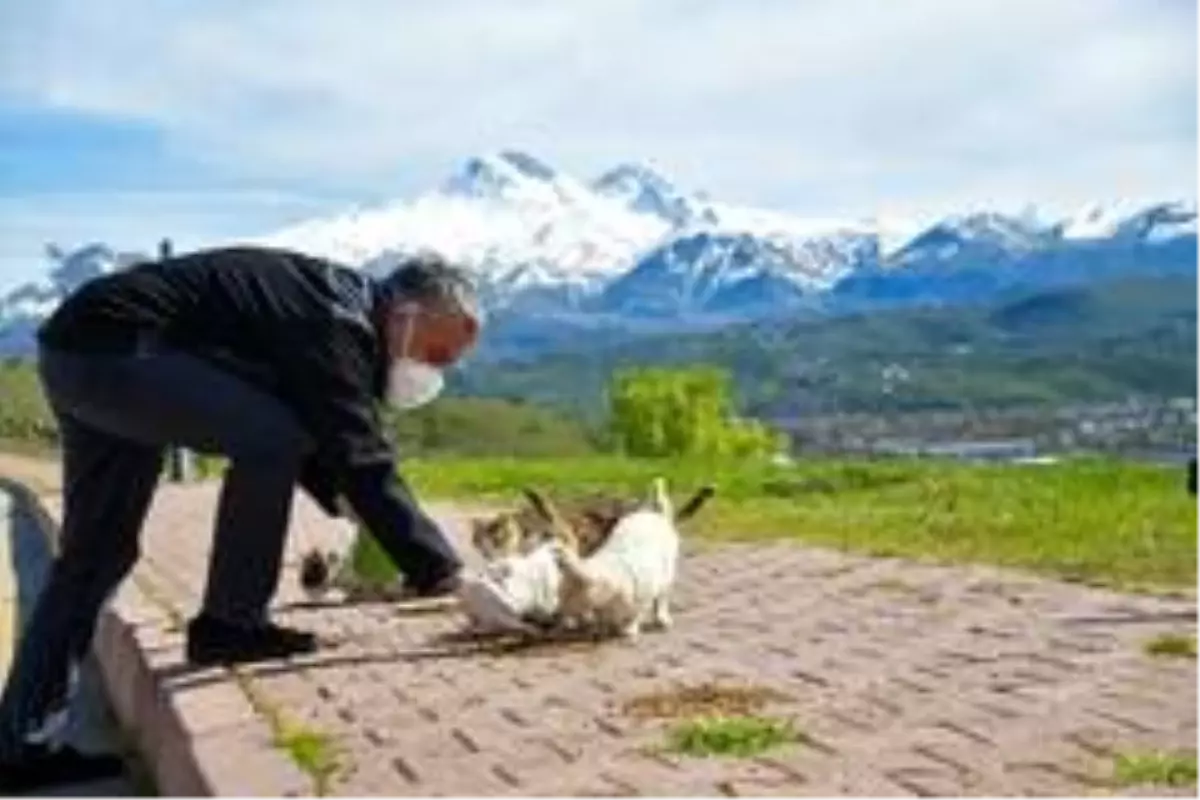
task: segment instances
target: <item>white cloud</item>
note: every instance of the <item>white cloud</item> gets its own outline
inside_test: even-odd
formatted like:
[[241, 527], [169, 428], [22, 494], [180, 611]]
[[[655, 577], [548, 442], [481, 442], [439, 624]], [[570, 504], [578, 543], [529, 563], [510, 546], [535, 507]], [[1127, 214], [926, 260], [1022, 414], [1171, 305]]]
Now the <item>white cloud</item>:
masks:
[[508, 146], [522, 147], [561, 167], [588, 175], [622, 159], [651, 160], [682, 182], [731, 199], [790, 207], [806, 212], [869, 213], [882, 207], [915, 210], [965, 203], [1045, 201], [1063, 205], [1119, 195], [1194, 195], [1196, 128], [1196, 9], [1187, 0], [707, 0], [439, 1], [435, 3], [296, 0], [181, 2], [45, 0], [0, 8], [0, 93], [30, 104], [86, 110], [143, 121], [164, 131], [167, 146], [246, 186], [309, 186], [313, 191], [376, 197], [420, 191], [472, 153]]

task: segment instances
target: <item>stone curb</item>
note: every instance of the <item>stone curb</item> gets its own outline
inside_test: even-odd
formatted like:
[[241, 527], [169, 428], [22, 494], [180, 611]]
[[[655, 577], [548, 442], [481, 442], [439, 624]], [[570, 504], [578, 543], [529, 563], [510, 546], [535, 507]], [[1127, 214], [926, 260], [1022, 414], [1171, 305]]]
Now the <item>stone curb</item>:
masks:
[[[153, 778], [159, 794], [166, 796], [303, 796], [312, 794], [309, 778], [274, 745], [269, 724], [258, 715], [228, 669], [212, 668], [172, 677], [171, 668], [181, 664], [180, 614], [148, 591], [146, 576], [134, 573], [100, 614], [93, 643], [93, 650], [113, 711]], [[15, 480], [0, 475], [0, 489], [9, 491], [29, 512], [52, 545], [56, 542], [58, 522], [35, 491]]]

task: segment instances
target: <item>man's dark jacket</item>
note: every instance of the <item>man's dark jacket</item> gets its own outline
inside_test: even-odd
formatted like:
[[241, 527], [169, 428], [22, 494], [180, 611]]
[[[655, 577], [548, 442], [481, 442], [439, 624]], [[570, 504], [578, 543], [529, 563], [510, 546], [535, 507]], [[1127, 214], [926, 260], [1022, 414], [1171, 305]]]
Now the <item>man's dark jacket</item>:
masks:
[[303, 467], [299, 483], [328, 514], [341, 515], [340, 495], [414, 584], [434, 582], [458, 565], [452, 548], [431, 520], [422, 513], [396, 474], [392, 444], [385, 435], [378, 408], [385, 387], [388, 357], [377, 322], [379, 306], [387, 300], [378, 284], [360, 272], [331, 262], [277, 249], [237, 247], [198, 252], [144, 264], [88, 282], [63, 302], [38, 332], [41, 346], [74, 352], [131, 353], [144, 341], [197, 355], [269, 393], [291, 408], [316, 442], [316, 450]]

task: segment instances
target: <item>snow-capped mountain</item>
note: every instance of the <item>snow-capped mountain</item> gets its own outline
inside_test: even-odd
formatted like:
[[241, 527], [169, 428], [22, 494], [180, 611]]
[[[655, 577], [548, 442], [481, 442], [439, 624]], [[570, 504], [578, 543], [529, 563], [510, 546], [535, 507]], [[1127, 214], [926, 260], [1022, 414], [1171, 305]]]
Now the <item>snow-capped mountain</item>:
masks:
[[1187, 236], [1197, 236], [1197, 209], [1195, 203], [1172, 202], [1141, 205], [1127, 203], [1089, 206], [1079, 213], [1062, 221], [1059, 226], [1063, 238], [1070, 240], [1091, 240], [1118, 239], [1146, 242], [1164, 242]]
[[[290, 247], [378, 270], [388, 266], [407, 253], [429, 248], [475, 269], [493, 305], [543, 309], [548, 301], [580, 309], [597, 299], [608, 284], [635, 269], [642, 261], [676, 241], [705, 233], [715, 242], [725, 237], [753, 236], [771, 243], [766, 249], [784, 251], [785, 258], [775, 259], [781, 278], [807, 291], [828, 286], [847, 269], [846, 241], [872, 235], [868, 227], [836, 221], [804, 219], [781, 213], [711, 202], [704, 195], [685, 192], [651, 168], [624, 163], [587, 184], [560, 172], [525, 153], [510, 150], [471, 159], [433, 191], [412, 200], [306, 222], [263, 237], [261, 243]], [[708, 272], [720, 259], [716, 252], [705, 257]]]
[[655, 216], [630, 210], [619, 200], [600, 195], [569, 176], [562, 175], [528, 155], [512, 151], [468, 160], [461, 169], [435, 190], [412, 200], [310, 221], [261, 238], [261, 243], [289, 247], [352, 264], [370, 263], [378, 269], [393, 262], [397, 255], [430, 249], [475, 269], [498, 303], [513, 298], [525, 289], [540, 290], [556, 285], [579, 288], [594, 286], [621, 273], [641, 254], [669, 234], [671, 224]]
[[695, 225], [716, 225], [719, 221], [711, 204], [701, 195], [690, 195], [681, 191], [669, 181], [650, 168], [634, 164], [623, 164], [601, 175], [590, 186], [596, 193], [616, 200], [629, 210], [657, 217], [667, 222], [674, 228], [684, 228]]
[[46, 255], [52, 266], [44, 277], [21, 285], [0, 298], [0, 356], [30, 352], [34, 346], [36, 328], [57, 306], [65, 297], [93, 278], [113, 272], [145, 258], [141, 254], [117, 252], [103, 244], [93, 243], [67, 253], [52, 244], [46, 248]]
[[[1013, 287], [1063, 284], [1137, 273], [1196, 273], [1196, 203], [1119, 203], [1085, 208], [1068, 216], [1050, 217], [1032, 209], [1020, 214], [980, 211], [951, 215], [917, 229], [898, 219], [818, 219], [717, 201], [682, 187], [649, 166], [626, 163], [582, 181], [523, 152], [506, 150], [466, 160], [440, 184], [417, 197], [303, 221], [250, 241], [295, 249], [381, 273], [409, 254], [431, 249], [474, 270], [488, 304], [500, 317], [519, 318], [522, 341], [554, 340], [536, 329], [541, 319], [586, 321], [583, 325], [710, 325], [719, 320], [757, 318], [800, 310], [836, 312], [902, 304], [972, 302]], [[69, 254], [50, 252], [52, 268], [43, 279], [0, 296], [0, 352], [23, 348], [37, 322], [76, 286], [133, 258], [96, 243]]]
[[1056, 237], [1055, 230], [1032, 221], [992, 212], [983, 212], [964, 215], [956, 215], [934, 225], [917, 236], [888, 259], [889, 266], [904, 267], [943, 265], [968, 260], [974, 263], [985, 263], [1000, 259], [1007, 259], [1049, 246]]
[[1196, 204], [1174, 202], [1136, 205], [1128, 203], [1092, 207], [1062, 219], [1045, 219], [1032, 212], [1018, 217], [989, 212], [955, 216], [934, 224], [873, 267], [849, 274], [830, 291], [830, 308], [860, 308], [922, 303], [949, 304], [986, 299], [989, 295], [1022, 287], [1045, 287], [1104, 280], [1132, 274], [1196, 274]]
[[643, 257], [632, 270], [609, 284], [599, 297], [598, 307], [609, 312], [654, 316], [678, 316], [682, 314], [742, 314], [785, 309], [805, 302], [805, 298], [825, 292], [841, 278], [878, 260], [878, 238], [869, 233], [849, 231], [835, 232], [824, 237], [804, 239], [702, 230], [675, 238]]

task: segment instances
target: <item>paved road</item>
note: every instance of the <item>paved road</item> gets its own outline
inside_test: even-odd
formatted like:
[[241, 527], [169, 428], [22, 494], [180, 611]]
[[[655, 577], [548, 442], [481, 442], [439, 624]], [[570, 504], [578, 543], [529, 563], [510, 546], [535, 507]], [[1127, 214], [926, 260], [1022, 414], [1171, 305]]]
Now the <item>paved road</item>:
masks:
[[[0, 490], [0, 675], [6, 676], [11, 664], [16, 632], [20, 629], [31, 608], [32, 602], [44, 578], [50, 557], [48, 549], [33, 521], [8, 492]], [[94, 665], [88, 663], [81, 677], [81, 699], [72, 726], [70, 737], [82, 750], [108, 750], [115, 747], [117, 732], [110, 712], [105, 702], [100, 680]], [[120, 779], [59, 787], [43, 796], [131, 796], [138, 793], [130, 780]]]

